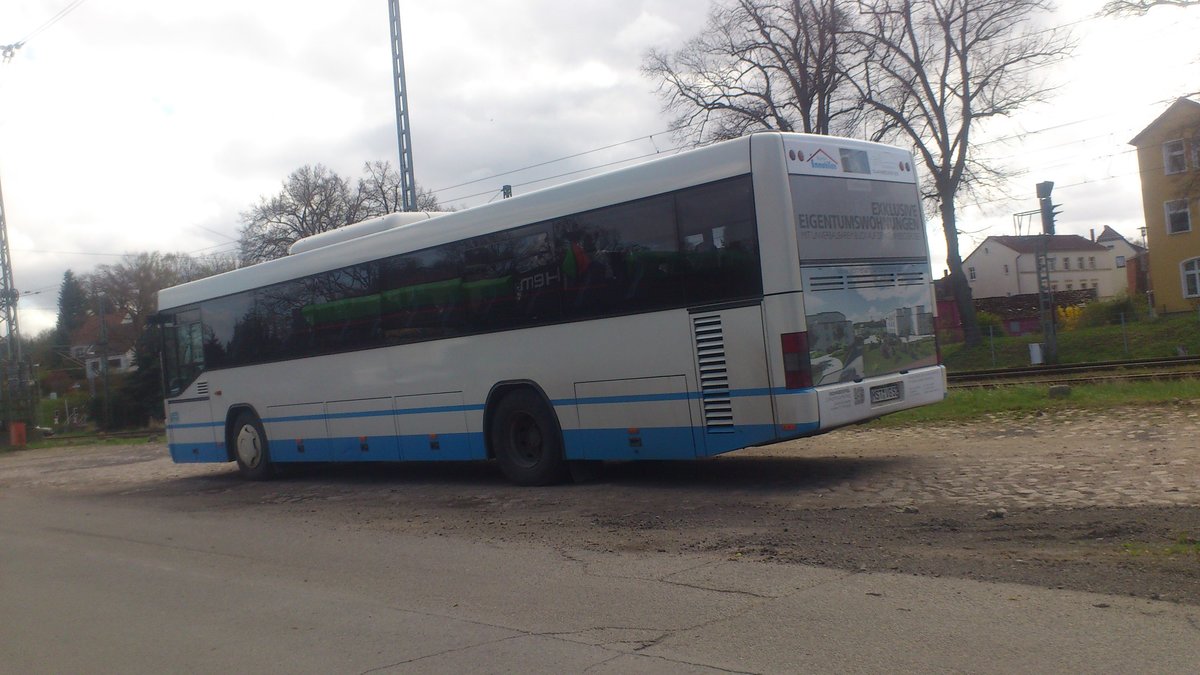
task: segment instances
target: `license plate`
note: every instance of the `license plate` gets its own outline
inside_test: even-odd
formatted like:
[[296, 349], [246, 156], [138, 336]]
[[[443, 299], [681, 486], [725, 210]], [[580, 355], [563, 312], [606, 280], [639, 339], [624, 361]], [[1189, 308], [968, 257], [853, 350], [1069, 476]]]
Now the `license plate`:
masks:
[[894, 400], [901, 398], [901, 387], [900, 383], [891, 383], [870, 388], [870, 398], [872, 404], [876, 404]]

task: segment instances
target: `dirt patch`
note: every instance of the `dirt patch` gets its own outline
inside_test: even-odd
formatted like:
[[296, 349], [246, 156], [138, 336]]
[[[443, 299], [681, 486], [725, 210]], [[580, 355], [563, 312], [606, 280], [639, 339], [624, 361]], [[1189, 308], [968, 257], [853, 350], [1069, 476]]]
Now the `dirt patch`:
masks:
[[606, 465], [594, 482], [535, 489], [510, 486], [491, 463], [409, 464], [297, 467], [272, 483], [244, 483], [231, 465], [173, 465], [160, 445], [33, 451], [0, 455], [0, 489], [45, 490], [83, 499], [142, 500], [164, 509], [241, 511], [267, 509], [350, 528], [510, 542], [535, 542], [560, 548], [639, 553], [715, 552], [739, 560], [822, 565], [854, 571], [886, 571], [1012, 582], [1200, 604], [1200, 554], [1192, 543], [1200, 536], [1200, 462], [1194, 442], [1200, 435], [1200, 417], [1192, 404], [1094, 413], [1067, 412], [1022, 419], [999, 418], [976, 423], [892, 429], [864, 427], [696, 462], [650, 462]]

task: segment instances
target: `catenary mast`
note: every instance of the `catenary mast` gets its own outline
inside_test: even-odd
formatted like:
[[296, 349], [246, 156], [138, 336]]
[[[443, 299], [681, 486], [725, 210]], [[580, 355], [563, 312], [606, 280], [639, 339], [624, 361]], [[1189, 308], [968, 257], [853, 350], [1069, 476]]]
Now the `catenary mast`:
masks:
[[402, 211], [417, 211], [416, 189], [414, 176], [406, 85], [399, 11], [399, 0], [388, 0], [390, 23], [396, 105], [397, 129], [399, 148], [399, 172], [401, 177], [402, 201]]
[[[3, 378], [3, 390], [0, 394], [3, 398], [3, 423], [6, 428], [10, 428], [12, 422], [24, 422], [29, 420], [31, 383], [29, 377], [29, 370], [22, 356], [17, 304], [20, 294], [14, 283], [5, 208], [2, 188], [0, 188], [0, 338], [5, 344], [0, 356], [3, 360], [1, 371]], [[0, 46], [4, 62], [10, 61], [16, 50], [23, 46], [23, 42]]]

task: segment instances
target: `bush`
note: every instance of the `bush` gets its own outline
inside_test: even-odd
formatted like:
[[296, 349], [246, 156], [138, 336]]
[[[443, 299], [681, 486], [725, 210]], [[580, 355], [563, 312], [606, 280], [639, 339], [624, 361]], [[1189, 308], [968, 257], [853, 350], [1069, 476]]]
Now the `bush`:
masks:
[[1140, 298], [1134, 299], [1125, 294], [1109, 300], [1093, 302], [1083, 306], [1081, 315], [1079, 319], [1078, 327], [1097, 327], [1122, 323], [1122, 316], [1126, 322], [1138, 321], [1138, 315], [1147, 313], [1145, 301]]
[[994, 313], [983, 311], [976, 311], [976, 318], [981, 334], [985, 336], [989, 335], [989, 327], [991, 330], [991, 334], [997, 337], [1006, 335], [1001, 317]]
[[1076, 305], [1071, 306], [1063, 306], [1057, 308], [1057, 316], [1058, 324], [1063, 330], [1070, 331], [1077, 330], [1081, 325], [1084, 312], [1084, 306]]

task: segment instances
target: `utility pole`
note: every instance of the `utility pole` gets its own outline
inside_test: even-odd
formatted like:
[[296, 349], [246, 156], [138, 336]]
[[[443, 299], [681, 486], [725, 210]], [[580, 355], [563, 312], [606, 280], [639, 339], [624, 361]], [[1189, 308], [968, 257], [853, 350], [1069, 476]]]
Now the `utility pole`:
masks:
[[[28, 368], [22, 356], [17, 304], [20, 294], [14, 283], [6, 218], [2, 189], [0, 189], [0, 336], [4, 341], [2, 372], [3, 380], [3, 418], [2, 423], [10, 432], [10, 440], [15, 443], [23, 443], [24, 434], [15, 432], [16, 425], [22, 426], [32, 419], [34, 403], [33, 389]], [[21, 42], [0, 46], [3, 60], [6, 64], [25, 43]]]
[[30, 419], [31, 405], [31, 389], [28, 369], [22, 356], [17, 306], [20, 294], [14, 283], [2, 189], [0, 189], [0, 337], [4, 342], [2, 375], [3, 379], [3, 425], [10, 430], [14, 422], [25, 423]]
[[1055, 234], [1055, 218], [1058, 213], [1050, 198], [1054, 184], [1051, 180], [1036, 184], [1036, 193], [1040, 203], [1040, 211], [1042, 218], [1043, 233], [1040, 237], [1040, 243], [1037, 258], [1037, 271], [1039, 294], [1039, 303], [1043, 336], [1043, 358], [1045, 363], [1052, 364], [1057, 363], [1056, 311], [1048, 257], [1049, 245]]
[[99, 291], [98, 296], [99, 306], [98, 311], [100, 323], [99, 329], [100, 335], [102, 384], [103, 390], [103, 409], [105, 429], [111, 429], [111, 410], [110, 405], [108, 336], [106, 311], [107, 297], [106, 293]]
[[398, 141], [399, 145], [399, 171], [401, 179], [402, 207], [404, 211], [417, 211], [417, 204], [409, 122], [409, 118], [399, 10], [399, 0], [388, 0], [395, 90]]

